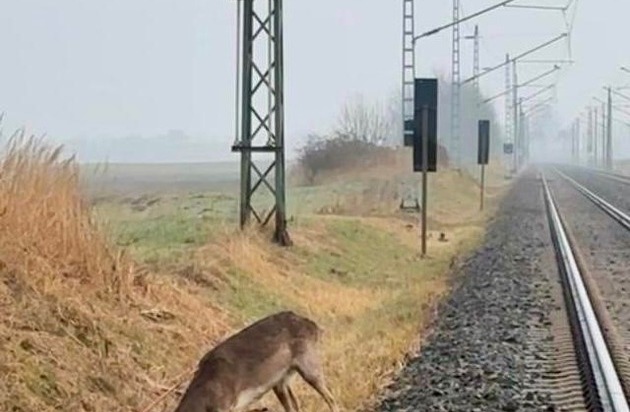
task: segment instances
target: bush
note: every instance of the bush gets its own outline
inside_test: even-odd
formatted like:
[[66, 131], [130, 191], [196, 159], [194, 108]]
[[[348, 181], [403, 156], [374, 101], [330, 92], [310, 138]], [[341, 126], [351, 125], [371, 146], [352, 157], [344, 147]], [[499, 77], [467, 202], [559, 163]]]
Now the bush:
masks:
[[300, 149], [298, 161], [300, 166], [304, 173], [307, 184], [314, 184], [317, 178], [324, 172], [339, 172], [359, 169], [369, 167], [380, 161], [390, 158], [394, 151], [390, 148], [379, 146], [375, 144], [359, 140], [353, 140], [342, 137], [325, 137], [314, 135], [310, 135], [306, 144]]

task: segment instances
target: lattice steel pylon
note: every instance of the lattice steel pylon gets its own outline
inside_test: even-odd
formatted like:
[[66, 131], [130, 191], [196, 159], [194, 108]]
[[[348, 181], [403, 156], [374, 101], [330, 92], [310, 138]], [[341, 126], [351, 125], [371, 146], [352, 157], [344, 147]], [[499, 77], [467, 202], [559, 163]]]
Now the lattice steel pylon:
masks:
[[601, 109], [602, 116], [602, 120], [601, 118], [602, 124], [601, 132], [602, 140], [602, 157], [601, 162], [603, 167], [607, 167], [607, 151], [608, 151], [606, 139], [606, 103], [602, 102], [602, 111]]
[[612, 121], [613, 117], [612, 108], [612, 90], [609, 85], [607, 92], [608, 97], [607, 102], [607, 114], [606, 139], [606, 162], [605, 160], [606, 169], [610, 170], [614, 170], [613, 149], [613, 136]]
[[479, 77], [480, 71], [480, 38], [478, 25], [475, 25], [473, 37], [474, 44], [473, 59], [473, 76], [475, 77], [474, 84], [475, 91], [477, 92], [477, 96], [480, 96], [480, 81]]
[[[479, 76], [481, 71], [480, 68], [480, 41], [479, 28], [476, 24], [472, 35], [466, 36], [463, 38], [469, 40], [473, 40], [473, 64], [472, 69], [473, 87], [475, 94], [475, 98], [478, 102], [481, 97], [480, 86], [480, 80]], [[474, 107], [475, 114], [475, 118], [479, 118], [480, 106], [481, 105], [477, 104]]]
[[599, 132], [599, 118], [598, 107], [594, 105], [593, 124], [593, 163], [594, 167], [598, 167], [599, 163], [598, 156], [599, 150], [598, 146]]
[[403, 13], [402, 40], [403, 44], [402, 51], [402, 101], [403, 143], [406, 146], [413, 146], [414, 94], [415, 64], [415, 55], [414, 38], [415, 34], [414, 5], [414, 0], [403, 0]]
[[516, 174], [519, 170], [519, 146], [520, 142], [519, 135], [519, 130], [520, 126], [519, 122], [518, 99], [518, 82], [517, 65], [516, 60], [512, 60], [512, 96], [513, 128], [513, 136], [514, 140], [513, 151], [513, 159], [514, 171]]
[[593, 134], [594, 130], [593, 117], [593, 107], [589, 106], [588, 108], [587, 139], [587, 165], [592, 166], [593, 158]]
[[581, 119], [578, 117], [576, 121], [576, 163], [578, 166], [581, 162], [581, 146], [582, 148], [581, 139]]
[[[409, 147], [413, 147], [414, 131], [414, 102], [415, 60], [415, 19], [414, 0], [403, 0], [402, 41], [402, 68], [401, 77], [402, 81], [401, 90], [402, 96], [401, 105], [403, 140], [403, 145]], [[401, 210], [412, 211], [420, 211], [418, 187], [415, 180], [402, 182], [402, 189], [400, 207]]]
[[510, 65], [509, 63], [510, 59], [509, 54], [506, 54], [505, 75], [505, 86], [506, 90], [505, 99], [505, 143], [512, 144], [512, 148], [514, 145], [513, 132], [511, 102], [512, 96], [510, 95], [511, 85], [511, 76]]
[[452, 50], [452, 77], [451, 86], [452, 90], [451, 97], [451, 149], [454, 154], [454, 163], [458, 169], [461, 165], [460, 152], [461, 148], [460, 135], [461, 95], [461, 84], [460, 39], [460, 24], [458, 23], [460, 19], [460, 0], [453, 0], [453, 27]]
[[576, 121], [575, 119], [571, 125], [571, 160], [574, 164], [578, 163], [576, 162], [577, 154], [577, 137], [576, 139], [577, 131], [577, 119]]
[[[241, 154], [240, 226], [245, 227], [253, 216], [260, 225], [266, 226], [275, 215], [275, 225], [274, 240], [282, 245], [291, 245], [291, 240], [287, 231], [286, 212], [284, 124], [283, 28], [283, 15], [282, 0], [242, 0], [242, 43], [242, 58], [241, 69], [242, 83], [240, 93], [242, 101], [241, 108], [240, 137], [238, 132], [232, 150]], [[273, 199], [273, 207], [263, 213], [255, 208], [252, 202], [253, 195], [265, 190]], [[265, 156], [271, 157], [271, 163], [265, 166], [256, 156]], [[272, 184], [270, 176], [274, 176]]]

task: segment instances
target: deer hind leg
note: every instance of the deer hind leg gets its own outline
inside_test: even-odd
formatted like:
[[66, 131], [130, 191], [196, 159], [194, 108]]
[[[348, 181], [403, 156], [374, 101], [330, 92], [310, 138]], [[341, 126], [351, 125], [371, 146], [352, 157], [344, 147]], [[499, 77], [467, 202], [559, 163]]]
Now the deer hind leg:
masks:
[[325, 401], [332, 412], [339, 412], [339, 409], [333, 396], [326, 384], [320, 359], [314, 350], [306, 350], [303, 354], [297, 361], [297, 366], [296, 368], [301, 377], [320, 394]]
[[289, 385], [286, 386], [288, 394], [290, 398], [295, 411], [300, 412], [300, 405], [291, 388]]
[[282, 382], [277, 385], [273, 387], [273, 391], [283, 407], [286, 412], [298, 412], [298, 410], [294, 408], [289, 390], [287, 385], [283, 382]]

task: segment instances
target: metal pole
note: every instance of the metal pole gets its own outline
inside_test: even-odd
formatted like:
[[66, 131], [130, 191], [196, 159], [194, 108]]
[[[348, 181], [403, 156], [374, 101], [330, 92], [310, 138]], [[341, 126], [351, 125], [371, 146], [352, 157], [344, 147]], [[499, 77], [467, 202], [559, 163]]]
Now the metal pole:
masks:
[[402, 44], [402, 85], [401, 89], [402, 95], [403, 144], [407, 143], [408, 147], [412, 145], [413, 137], [413, 130], [406, 130], [405, 126], [408, 122], [413, 121], [414, 113], [413, 103], [414, 99], [415, 59], [415, 47], [414, 43], [415, 23], [415, 19], [414, 0], [403, 0], [403, 21]]
[[242, 104], [241, 111], [241, 139], [240, 144], [244, 150], [241, 151], [241, 185], [240, 208], [240, 225], [242, 229], [248, 224], [250, 216], [251, 184], [251, 151], [247, 149], [251, 146], [251, 118], [250, 111], [252, 100], [251, 90], [252, 86], [252, 80], [253, 62], [251, 57], [253, 54], [253, 20], [253, 0], [244, 0], [243, 22], [242, 73], [242, 96], [241, 100]]
[[422, 235], [421, 248], [423, 257], [426, 256], [427, 250], [427, 215], [428, 193], [428, 153], [429, 147], [428, 142], [429, 138], [428, 134], [429, 108], [425, 105], [422, 109]]
[[593, 158], [592, 160], [593, 152], [593, 108], [589, 106], [588, 111], [588, 122], [586, 132], [586, 164], [593, 167]]
[[580, 165], [581, 161], [581, 119], [578, 117], [576, 124], [576, 164]]
[[460, 72], [461, 68], [460, 61], [460, 27], [459, 22], [460, 0], [453, 0], [453, 18], [452, 61], [452, 78], [451, 85], [452, 89], [451, 98], [451, 149], [454, 154], [454, 162], [458, 170], [461, 166], [460, 152], [461, 148], [460, 133], [461, 88], [460, 79]]
[[593, 113], [594, 118], [593, 141], [593, 159], [594, 167], [598, 167], [599, 162], [598, 159], [598, 141], [599, 127], [598, 123], [599, 119], [598, 107], [596, 105], [594, 108], [594, 115]]
[[519, 165], [518, 164], [518, 156], [519, 134], [518, 136], [519, 128], [518, 95], [518, 88], [517, 65], [516, 60], [512, 60], [512, 74], [513, 78], [512, 83], [512, 100], [513, 122], [513, 134], [514, 138], [513, 153], [513, 173], [517, 173]]
[[[286, 207], [284, 125], [284, 70], [283, 47], [283, 15], [282, 0], [270, 0], [266, 2], [250, 0], [243, 0], [243, 27], [241, 103], [241, 133], [231, 150], [241, 153], [241, 180], [240, 225], [243, 229], [253, 216], [261, 226], [266, 226], [275, 215], [275, 225], [274, 240], [282, 245], [287, 246], [292, 244], [286, 229]], [[257, 211], [252, 204], [253, 193], [264, 191], [274, 200], [271, 210]], [[259, 153], [274, 155], [271, 164], [262, 165], [254, 161], [254, 155]], [[253, 52], [259, 48], [267, 47], [267, 54]], [[256, 182], [252, 181], [255, 173]]]
[[576, 121], [574, 121], [571, 126], [571, 153], [572, 155], [571, 160], [575, 165], [576, 161]]
[[241, 72], [241, 27], [242, 19], [241, 21], [242, 9], [242, 0], [237, 0], [236, 23], [236, 54], [235, 58], [236, 62], [235, 73], [236, 71], [235, 82], [235, 135], [234, 144], [236, 145], [240, 140], [239, 132], [240, 108], [240, 101], [239, 94], [240, 90]]
[[475, 25], [474, 36], [473, 70], [473, 76], [475, 77], [474, 86], [477, 93], [477, 98], [480, 94], [480, 89], [479, 78], [478, 76], [480, 72], [480, 43], [479, 30], [478, 25]]
[[[403, 0], [402, 41], [402, 70], [401, 77], [402, 83], [401, 87], [402, 107], [401, 107], [403, 139], [403, 146], [413, 146], [413, 140], [414, 136], [413, 127], [408, 128], [408, 125], [413, 124], [414, 114], [414, 84], [416, 75], [415, 50], [415, 17], [414, 0]], [[412, 198], [415, 210], [419, 209], [419, 184], [413, 178], [408, 181], [404, 181], [402, 187], [403, 192], [401, 195], [401, 209], [407, 209], [406, 200]]]
[[606, 147], [607, 145], [606, 158], [606, 167], [608, 170], [612, 170], [614, 165], [613, 164], [613, 152], [612, 119], [613, 115], [612, 110], [612, 90], [610, 86], [608, 88], [608, 108], [607, 113], [608, 111], [607, 134], [607, 142]]
[[[511, 89], [511, 78], [510, 67], [509, 63], [510, 59], [509, 54], [506, 54], [505, 75], [505, 86], [506, 90], [505, 95], [505, 136], [505, 143], [509, 143], [513, 144], [512, 123], [511, 110], [510, 98], [509, 93]], [[506, 162], [508, 171], [507, 175], [509, 175], [513, 167], [510, 167], [508, 159]]]
[[481, 164], [481, 178], [480, 199], [480, 210], [483, 211], [484, 207], [484, 202], [485, 182], [485, 164]]
[[601, 134], [602, 142], [601, 164], [605, 169], [607, 162], [607, 154], [608, 148], [606, 134], [606, 104], [602, 102], [602, 127]]
[[275, 169], [275, 185], [276, 209], [275, 213], [276, 221], [274, 240], [282, 245], [289, 246], [292, 242], [287, 231], [286, 204], [285, 170], [284, 121], [284, 62], [283, 19], [283, 0], [273, 0], [276, 5], [272, 15], [275, 17], [273, 27], [275, 51], [274, 81], [275, 89], [275, 159], [276, 164]]
[[518, 138], [519, 142], [518, 159], [518, 167], [520, 171], [524, 158], [525, 150], [525, 128], [524, 113], [522, 103], [520, 98], [518, 106], [519, 108], [518, 134], [519, 132]]

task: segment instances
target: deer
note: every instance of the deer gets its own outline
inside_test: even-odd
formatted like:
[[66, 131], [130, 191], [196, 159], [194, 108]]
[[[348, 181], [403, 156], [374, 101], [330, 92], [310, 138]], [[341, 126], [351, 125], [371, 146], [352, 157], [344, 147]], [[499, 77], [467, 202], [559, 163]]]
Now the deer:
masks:
[[314, 321], [290, 311], [283, 311], [268, 316], [259, 320], [223, 341], [204, 355], [197, 365], [197, 369], [174, 412], [242, 412], [272, 389], [285, 412], [300, 412], [300, 406], [289, 384], [296, 373], [321, 396], [331, 412], [340, 412], [336, 402], [326, 383], [318, 347], [323, 331]]

